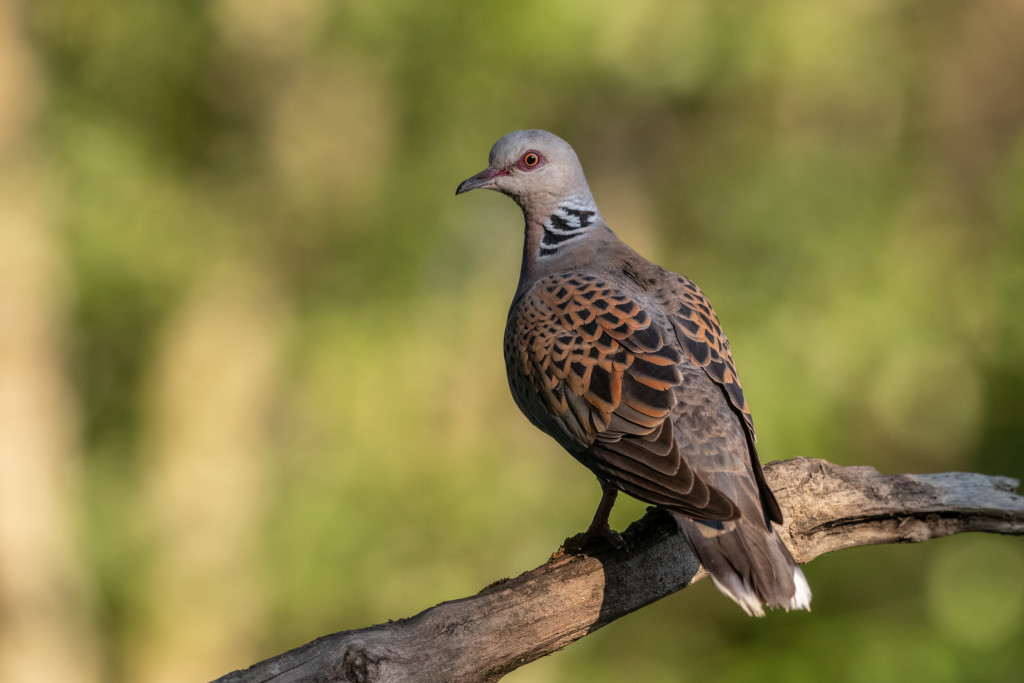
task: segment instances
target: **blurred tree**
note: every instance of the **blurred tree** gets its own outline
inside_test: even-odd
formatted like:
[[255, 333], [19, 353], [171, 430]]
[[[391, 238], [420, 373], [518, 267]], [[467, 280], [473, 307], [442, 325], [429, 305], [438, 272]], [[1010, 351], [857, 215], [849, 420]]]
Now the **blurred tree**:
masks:
[[80, 492], [76, 409], [64, 370], [62, 335], [66, 322], [67, 294], [65, 264], [52, 219], [47, 164], [40, 154], [37, 133], [45, 90], [34, 52], [22, 32], [25, 10], [23, 2], [0, 4], [0, 200], [0, 679], [12, 683], [47, 680], [87, 683], [100, 680], [95, 644], [99, 638], [92, 615], [87, 568], [81, 563], [74, 516]]
[[[594, 482], [517, 414], [505, 388], [499, 339], [521, 249], [516, 209], [485, 197], [454, 203], [456, 182], [481, 167], [488, 145], [512, 128], [547, 127], [573, 142], [610, 225], [649, 257], [702, 283], [729, 331], [766, 460], [806, 455], [877, 466], [885, 472], [961, 469], [1020, 476], [1024, 316], [1024, 13], [1018, 0], [717, 3], [710, 0], [486, 3], [325, 2], [38, 0], [4, 5], [0, 67], [3, 292], [16, 306], [4, 310], [1, 389], [33, 409], [12, 424], [39, 437], [36, 463], [45, 496], [3, 477], [26, 517], [56, 522], [35, 538], [65, 550], [30, 560], [43, 586], [70, 585], [58, 622], [97, 647], [101, 679], [216, 675], [320, 634], [407, 614], [532, 565], [588, 520]], [[925, 547], [867, 549], [810, 565], [816, 612], [751, 623], [699, 588], [685, 607], [669, 599], [515, 675], [520, 680], [675, 680], [684, 665], [693, 677], [742, 678], [758, 665], [763, 680], [856, 680], [922, 666], [937, 680], [1013, 680], [1024, 662], [1014, 643], [1024, 629], [1024, 608], [998, 615], [1010, 640], [983, 648], [948, 627], [957, 614], [932, 588], [961, 573], [961, 539]], [[197, 615], [217, 612], [230, 629], [233, 591], [211, 599], [217, 585], [252, 593], [260, 603], [182, 673]], [[979, 573], [985, 595], [959, 604], [966, 620], [984, 617], [1001, 584]], [[972, 546], [979, 567], [1017, 566], [992, 545]], [[684, 648], [672, 638], [700, 613], [703, 631]], [[252, 489], [208, 487], [231, 470]], [[620, 527], [643, 508], [626, 504], [615, 513]], [[4, 539], [0, 557], [22, 556]]]

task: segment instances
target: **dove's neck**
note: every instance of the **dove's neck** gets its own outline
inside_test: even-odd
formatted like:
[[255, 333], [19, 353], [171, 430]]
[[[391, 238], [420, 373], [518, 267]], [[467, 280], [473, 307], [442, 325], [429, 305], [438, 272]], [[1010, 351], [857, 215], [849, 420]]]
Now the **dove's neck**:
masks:
[[595, 250], [587, 247], [596, 235], [609, 231], [589, 192], [584, 195], [564, 198], [541, 207], [523, 207], [525, 220], [524, 250], [517, 296], [538, 278], [550, 273], [581, 266], [594, 257]]

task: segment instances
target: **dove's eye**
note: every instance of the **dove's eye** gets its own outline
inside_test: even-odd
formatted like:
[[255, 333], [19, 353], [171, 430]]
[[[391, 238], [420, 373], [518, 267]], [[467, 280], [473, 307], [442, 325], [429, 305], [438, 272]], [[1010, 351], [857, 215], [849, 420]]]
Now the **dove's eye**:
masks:
[[542, 156], [538, 152], [532, 151], [528, 151], [522, 155], [517, 165], [523, 170], [532, 170], [541, 165], [544, 160]]

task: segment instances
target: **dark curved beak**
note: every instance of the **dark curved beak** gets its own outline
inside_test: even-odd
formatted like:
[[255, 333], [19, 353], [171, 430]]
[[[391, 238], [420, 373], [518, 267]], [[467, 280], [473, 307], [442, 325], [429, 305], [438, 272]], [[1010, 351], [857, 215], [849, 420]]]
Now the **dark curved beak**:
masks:
[[508, 171], [501, 169], [495, 169], [488, 167], [488, 168], [460, 183], [456, 191], [456, 195], [476, 189], [484, 188], [485, 189], [491, 189], [493, 185], [492, 182], [496, 177], [508, 175]]

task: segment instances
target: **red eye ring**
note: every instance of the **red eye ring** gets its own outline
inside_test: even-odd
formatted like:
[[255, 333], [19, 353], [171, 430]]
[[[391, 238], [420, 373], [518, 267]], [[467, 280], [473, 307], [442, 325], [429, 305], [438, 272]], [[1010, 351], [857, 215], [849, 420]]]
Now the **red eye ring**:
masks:
[[516, 164], [521, 170], [526, 171], [534, 170], [540, 166], [546, 161], [540, 153], [533, 150], [529, 150], [522, 155]]

